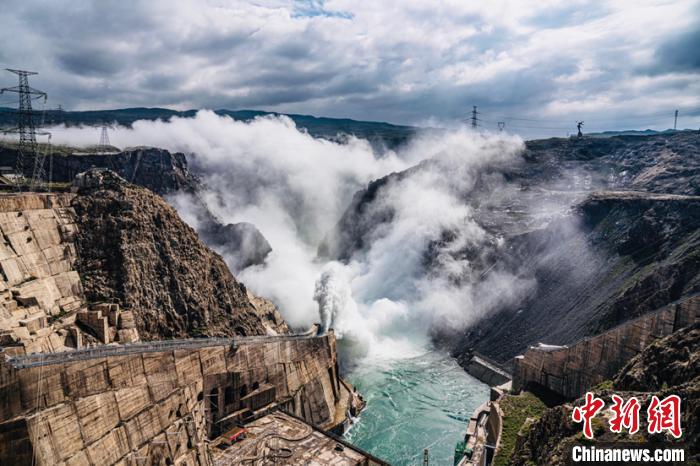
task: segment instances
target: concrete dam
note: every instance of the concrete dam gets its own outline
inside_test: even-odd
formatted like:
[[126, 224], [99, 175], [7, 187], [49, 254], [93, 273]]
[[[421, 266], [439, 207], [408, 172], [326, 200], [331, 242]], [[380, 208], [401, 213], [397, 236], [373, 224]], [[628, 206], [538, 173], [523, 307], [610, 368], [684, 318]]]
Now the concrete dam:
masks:
[[231, 427], [280, 409], [323, 429], [333, 429], [342, 424], [350, 407], [352, 394], [338, 376], [333, 332], [322, 336], [249, 337], [158, 342], [80, 350], [63, 353], [6, 358], [0, 362], [0, 464], [40, 464], [93, 465], [122, 464], [176, 464], [211, 465], [214, 457], [207, 447], [208, 442]]

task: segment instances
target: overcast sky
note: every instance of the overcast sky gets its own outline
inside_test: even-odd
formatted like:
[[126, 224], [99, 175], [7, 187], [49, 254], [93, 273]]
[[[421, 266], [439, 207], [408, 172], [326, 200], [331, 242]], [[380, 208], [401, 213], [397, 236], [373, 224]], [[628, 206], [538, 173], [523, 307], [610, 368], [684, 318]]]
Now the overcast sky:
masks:
[[[183, 109], [198, 108], [257, 109], [422, 125], [450, 124], [468, 117], [472, 105], [478, 105], [485, 128], [505, 119], [509, 129], [559, 134], [574, 130], [574, 120], [583, 119], [588, 130], [631, 128], [665, 128], [673, 126], [673, 109], [680, 109], [679, 127], [700, 126], [700, 1], [586, 1], [358, 0], [302, 1], [258, 0], [254, 1], [154, 0], [135, 1], [3, 0], [0, 23], [0, 65], [39, 71], [30, 84], [49, 93], [49, 105], [73, 109], [96, 109], [143, 106]], [[6, 72], [0, 75], [1, 86], [15, 85], [15, 77]], [[2, 95], [0, 103], [8, 105], [8, 96]]]

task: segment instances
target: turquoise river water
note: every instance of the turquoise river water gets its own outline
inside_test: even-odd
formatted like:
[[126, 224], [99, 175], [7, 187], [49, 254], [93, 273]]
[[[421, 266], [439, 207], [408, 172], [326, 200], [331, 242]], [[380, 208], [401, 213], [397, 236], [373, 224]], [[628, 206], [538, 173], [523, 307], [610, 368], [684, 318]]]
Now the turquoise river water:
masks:
[[431, 465], [452, 465], [455, 445], [463, 437], [467, 423], [474, 409], [488, 398], [489, 388], [465, 372], [454, 359], [440, 352], [430, 351], [416, 357], [365, 364], [353, 370], [347, 377], [365, 398], [367, 405], [355, 423], [345, 435], [347, 440], [396, 466], [422, 464], [423, 450], [428, 447]]

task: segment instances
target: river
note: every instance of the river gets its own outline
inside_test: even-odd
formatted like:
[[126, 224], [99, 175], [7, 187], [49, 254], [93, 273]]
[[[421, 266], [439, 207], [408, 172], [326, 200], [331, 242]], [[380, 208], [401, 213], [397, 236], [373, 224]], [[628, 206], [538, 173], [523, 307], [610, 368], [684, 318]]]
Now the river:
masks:
[[396, 466], [422, 464], [423, 450], [428, 447], [431, 465], [452, 465], [455, 444], [462, 439], [470, 416], [477, 406], [488, 399], [489, 387], [466, 373], [455, 360], [442, 352], [427, 350], [419, 356], [403, 359], [365, 363], [352, 370], [347, 377], [363, 396], [368, 404], [355, 423], [345, 435], [347, 440]]

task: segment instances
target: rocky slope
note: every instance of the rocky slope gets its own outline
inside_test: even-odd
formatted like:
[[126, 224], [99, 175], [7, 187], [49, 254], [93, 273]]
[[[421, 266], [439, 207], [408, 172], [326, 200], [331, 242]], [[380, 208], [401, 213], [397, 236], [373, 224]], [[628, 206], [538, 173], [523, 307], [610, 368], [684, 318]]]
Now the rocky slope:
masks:
[[[467, 357], [472, 349], [504, 362], [539, 341], [550, 344], [567, 344], [586, 336], [599, 333], [620, 323], [700, 290], [700, 233], [697, 227], [700, 220], [700, 197], [665, 195], [631, 192], [606, 192], [592, 194], [576, 208], [573, 214], [542, 229], [509, 238], [510, 247], [501, 262], [527, 264], [528, 271], [536, 277], [537, 285], [522, 302], [496, 311], [492, 318], [483, 320], [457, 340], [453, 351], [462, 358]], [[571, 221], [575, 222], [576, 228], [571, 229]]]
[[607, 138], [558, 138], [528, 141], [522, 157], [527, 162], [523, 169], [512, 171], [511, 176], [526, 185], [549, 183], [561, 187], [573, 181], [571, 177], [577, 177], [582, 185], [588, 184], [595, 189], [631, 190], [692, 195], [700, 195], [700, 180], [697, 176], [700, 165], [700, 134], [695, 130], [675, 133], [646, 136], [618, 136]]
[[235, 279], [221, 257], [202, 243], [193, 229], [186, 225], [163, 199], [146, 189], [130, 184], [108, 171], [92, 170], [81, 179], [78, 195], [73, 201], [79, 233], [76, 239], [78, 258], [78, 267], [87, 301], [117, 300], [124, 308], [133, 310], [141, 338], [169, 338], [193, 336], [251, 335], [287, 331], [286, 326], [275, 308], [266, 301], [252, 297], [244, 285]]
[[[451, 329], [435, 329], [438, 340], [451, 346], [455, 355], [466, 361], [474, 349], [503, 363], [538, 341], [560, 345], [597, 333], [647, 311], [653, 310], [700, 289], [700, 189], [700, 133], [690, 131], [661, 135], [528, 141], [522, 153], [511, 164], [497, 163], [479, 167], [469, 188], [460, 193], [465, 205], [471, 208], [474, 221], [486, 232], [477, 245], [454, 247], [459, 231], [444, 231], [430, 242], [424, 252], [425, 273], [432, 273], [443, 254], [469, 263], [471, 270], [460, 277], [450, 277], [457, 283], [480, 283], [499, 272], [534, 282], [532, 289], [514, 303], [493, 305], [483, 314], [489, 317], [478, 321], [465, 331]], [[431, 170], [449, 182], [451, 174], [432, 160], [406, 171], [374, 181], [365, 190], [358, 192], [336, 228], [319, 250], [319, 254], [344, 261], [362, 253], [389, 228], [395, 214], [389, 202], [383, 202], [390, 190]]]
[[266, 257], [272, 250], [271, 246], [259, 230], [253, 224], [245, 222], [234, 223], [225, 223], [214, 215], [200, 195], [198, 191], [190, 193], [181, 192], [173, 196], [165, 196], [167, 200], [178, 210], [187, 214], [185, 219], [196, 231], [205, 244], [223, 256], [234, 273], [242, 270], [249, 266], [264, 263]]
[[652, 391], [661, 390], [667, 387], [674, 387], [682, 385], [690, 381], [700, 381], [700, 323], [696, 323], [665, 338], [650, 344], [645, 350], [630, 361], [618, 374], [613, 382], [615, 389], [631, 391]]
[[[598, 190], [613, 191], [638, 191], [667, 194], [700, 195], [700, 133], [688, 131], [669, 134], [646, 136], [619, 136], [607, 138], [554, 138], [543, 140], [526, 141], [524, 150], [512, 163], [486, 166], [478, 173], [473, 191], [464, 193], [464, 202], [480, 208], [480, 223], [488, 229], [500, 234], [515, 234], [530, 230], [535, 219], [537, 204], [546, 204], [550, 208], [582, 200], [586, 193]], [[334, 230], [320, 249], [320, 254], [344, 260], [363, 248], [374, 233], [392, 220], [393, 212], [379, 202], [383, 192], [389, 187], [429, 169], [436, 164], [429, 161], [399, 173], [393, 173], [370, 183], [366, 189], [357, 192]], [[505, 186], [492, 182], [494, 177], [504, 179], [509, 183]], [[504, 191], [493, 197], [494, 187]]]
[[[594, 440], [585, 442], [592, 446], [608, 447], [612, 444], [621, 445], [624, 441], [632, 446], [644, 443], [646, 447], [671, 448], [674, 442], [686, 450], [686, 462], [691, 464], [699, 459], [700, 451], [700, 374], [698, 362], [700, 358], [700, 327], [696, 324], [651, 344], [620, 371], [613, 383], [613, 390], [597, 390], [595, 394], [605, 400], [608, 406], [611, 402], [610, 396], [614, 393], [626, 399], [636, 395], [643, 407], [640, 419], [640, 431], [634, 435], [610, 433], [606, 423], [610, 414], [608, 410], [601, 412], [594, 421]], [[516, 465], [540, 464], [555, 465], [570, 464], [571, 447], [583, 443], [580, 424], [573, 423], [571, 416], [573, 406], [584, 404], [581, 398], [571, 405], [562, 405], [548, 410], [536, 421], [524, 431], [517, 443], [509, 464]], [[682, 400], [682, 419], [683, 435], [678, 441], [660, 434], [651, 435], [646, 432], [647, 423], [644, 411], [652, 394], [662, 398], [671, 394], [679, 395]]]

